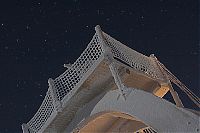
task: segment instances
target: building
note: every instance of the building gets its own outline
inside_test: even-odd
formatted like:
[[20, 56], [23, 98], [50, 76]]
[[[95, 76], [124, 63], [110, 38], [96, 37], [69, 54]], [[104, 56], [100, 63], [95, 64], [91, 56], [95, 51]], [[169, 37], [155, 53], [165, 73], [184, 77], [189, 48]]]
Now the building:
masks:
[[[169, 71], [154, 55], [146, 56], [133, 50], [121, 43], [102, 31], [101, 30], [99, 25], [95, 27], [96, 32], [88, 46], [76, 61], [72, 65], [68, 64], [64, 65], [67, 70], [57, 78], [48, 80], [49, 87], [45, 97], [38, 111], [28, 123], [22, 125], [23, 131], [25, 133], [46, 133], [91, 132], [91, 133], [98, 132], [134, 132], [138, 133], [171, 132], [199, 132], [199, 113], [200, 112], [184, 108], [184, 107], [176, 92], [172, 87], [171, 82], [174, 83], [182, 89], [199, 108], [200, 106], [199, 98], [196, 96]], [[175, 105], [162, 98], [169, 90], [172, 95], [176, 104]]]

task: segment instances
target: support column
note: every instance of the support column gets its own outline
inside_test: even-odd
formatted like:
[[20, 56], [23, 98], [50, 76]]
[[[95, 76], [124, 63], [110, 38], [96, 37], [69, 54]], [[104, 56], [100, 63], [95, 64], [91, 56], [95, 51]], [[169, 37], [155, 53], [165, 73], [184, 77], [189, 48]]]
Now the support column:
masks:
[[56, 90], [53, 79], [51, 78], [49, 78], [48, 81], [49, 87], [51, 94], [51, 95], [53, 99], [53, 103], [54, 107], [57, 111], [57, 112], [61, 112], [62, 110], [62, 106], [61, 102], [58, 98], [56, 91]]

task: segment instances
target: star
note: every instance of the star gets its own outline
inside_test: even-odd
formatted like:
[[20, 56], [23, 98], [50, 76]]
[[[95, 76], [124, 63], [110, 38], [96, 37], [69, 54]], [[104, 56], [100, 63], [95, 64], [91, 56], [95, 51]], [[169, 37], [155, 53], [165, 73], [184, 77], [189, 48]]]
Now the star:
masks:
[[27, 48], [27, 52], [30, 52], [30, 48]]
[[98, 8], [97, 12], [98, 16], [100, 14], [100, 10]]
[[7, 46], [5, 46], [4, 49], [7, 50], [10, 48]]
[[132, 15], [133, 13], [134, 12], [129, 12], [129, 15]]
[[160, 12], [163, 13], [167, 13], [169, 11], [166, 9], [160, 9]]
[[27, 30], [30, 30], [31, 28], [28, 24], [26, 27]]
[[123, 14], [127, 11], [121, 10], [120, 13], [120, 15], [125, 15]]
[[106, 21], [110, 21], [110, 18], [106, 18]]
[[19, 39], [18, 37], [16, 40], [16, 41], [18, 44], [20, 40]]
[[104, 15], [104, 11], [98, 9], [97, 12], [98, 15]]

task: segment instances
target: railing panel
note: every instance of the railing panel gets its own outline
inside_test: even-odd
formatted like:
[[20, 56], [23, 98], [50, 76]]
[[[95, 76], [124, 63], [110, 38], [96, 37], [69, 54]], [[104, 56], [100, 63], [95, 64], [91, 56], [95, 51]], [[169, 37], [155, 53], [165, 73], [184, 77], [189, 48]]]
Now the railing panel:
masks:
[[[57, 111], [55, 105], [55, 100], [60, 101], [72, 90], [75, 88], [78, 83], [82, 80], [85, 75], [90, 69], [98, 60], [103, 53], [103, 48], [100, 40], [97, 34], [95, 34], [90, 42], [87, 47], [80, 56], [72, 65], [71, 67], [66, 70], [66, 71], [54, 80], [52, 80], [53, 88], [53, 97], [52, 94], [51, 89], [48, 89], [47, 93], [40, 107], [34, 116], [26, 125], [30, 128], [30, 132], [38, 132], [44, 126], [47, 121], [52, 115], [52, 113], [53, 113]], [[105, 40], [108, 46], [110, 47], [114, 57], [119, 59], [125, 62], [133, 68], [144, 73], [145, 74], [153, 78], [162, 78], [163, 75], [161, 73], [154, 63], [155, 63], [151, 58], [143, 55], [127, 47], [118, 41], [111, 37], [105, 33], [103, 33], [104, 36], [106, 40]]]
[[27, 124], [30, 129], [30, 133], [32, 130], [32, 132], [36, 132], [40, 130], [41, 128], [45, 123], [49, 117], [50, 117], [54, 110], [53, 101], [53, 99], [51, 95], [50, 90], [48, 90], [44, 99], [40, 107], [34, 116]]
[[111, 48], [111, 52], [112, 52], [114, 57], [121, 60], [129, 65], [133, 68], [153, 78], [159, 79], [163, 79], [164, 77], [162, 73], [155, 63], [155, 61], [150, 57], [144, 55], [136, 51], [131, 49], [120, 42], [116, 40], [107, 34], [105, 33], [103, 33], [104, 36], [106, 40], [105, 40], [108, 46]]
[[83, 77], [84, 75], [99, 58], [102, 54], [102, 48], [99, 41], [98, 36], [95, 34], [92, 40], [84, 51], [81, 55], [72, 66], [61, 75], [54, 80], [54, 84], [57, 90], [56, 92], [59, 100], [61, 101], [67, 93], [73, 89]]

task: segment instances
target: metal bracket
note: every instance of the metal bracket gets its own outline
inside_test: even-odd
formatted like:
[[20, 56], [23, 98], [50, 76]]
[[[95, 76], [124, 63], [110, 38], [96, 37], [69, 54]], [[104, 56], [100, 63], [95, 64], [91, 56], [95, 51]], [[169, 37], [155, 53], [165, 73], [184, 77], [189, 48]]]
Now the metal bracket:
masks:
[[73, 64], [67, 63], [69, 64], [64, 64], [63, 66], [68, 69], [70, 69], [72, 65]]

